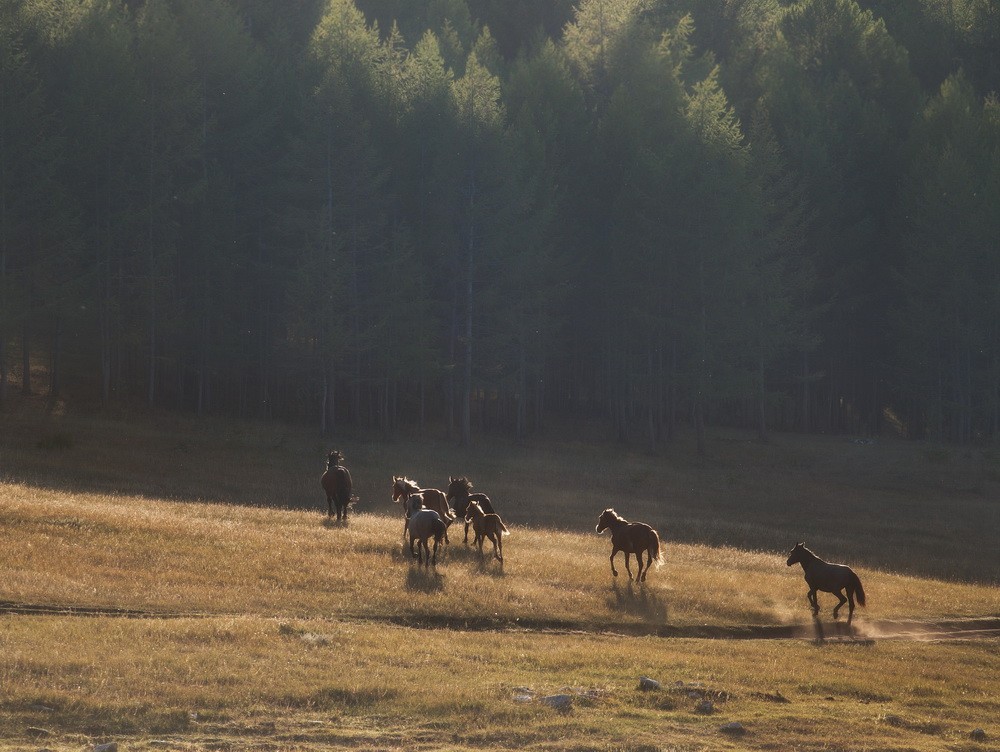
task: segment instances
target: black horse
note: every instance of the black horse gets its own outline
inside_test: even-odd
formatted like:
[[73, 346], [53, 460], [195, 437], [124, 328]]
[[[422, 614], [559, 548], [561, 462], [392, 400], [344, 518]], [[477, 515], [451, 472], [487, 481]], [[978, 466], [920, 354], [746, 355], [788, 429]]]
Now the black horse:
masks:
[[839, 610], [845, 603], [849, 603], [848, 626], [851, 623], [855, 606], [855, 596], [862, 607], [866, 605], [865, 593], [860, 580], [856, 573], [847, 565], [827, 563], [799, 542], [791, 551], [786, 563], [789, 567], [800, 562], [804, 572], [805, 579], [809, 587], [807, 597], [812, 608], [814, 617], [818, 617], [819, 607], [816, 592], [821, 591], [835, 594], [840, 600], [833, 610], [833, 618], [837, 619]]

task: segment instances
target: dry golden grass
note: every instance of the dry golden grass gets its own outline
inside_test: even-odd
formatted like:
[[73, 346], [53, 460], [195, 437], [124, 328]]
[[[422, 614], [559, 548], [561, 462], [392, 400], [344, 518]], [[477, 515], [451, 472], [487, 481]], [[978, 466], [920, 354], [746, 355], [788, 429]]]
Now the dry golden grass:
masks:
[[[367, 514], [355, 515], [346, 528], [329, 524], [316, 512], [241, 507], [233, 505], [166, 502], [130, 497], [43, 491], [21, 484], [1, 484], [0, 489], [0, 545], [8, 574], [0, 598], [21, 603], [135, 609], [163, 612], [430, 620], [458, 625], [467, 621], [615, 629], [621, 625], [761, 625], [805, 621], [807, 614], [801, 568], [787, 568], [781, 555], [667, 542], [664, 566], [652, 569], [647, 586], [630, 588], [619, 554], [619, 580], [610, 577], [608, 537], [514, 526], [507, 540], [507, 563], [503, 566], [463, 546], [456, 526], [435, 570], [412, 567], [401, 538], [401, 517]], [[882, 619], [936, 619], [1000, 614], [1000, 590], [993, 587], [930, 580], [858, 567], [870, 600], [865, 616]], [[834, 598], [820, 596], [825, 608], [832, 608]]]
[[[767, 446], [720, 435], [706, 460], [675, 446], [659, 457], [564, 440], [526, 450], [493, 443], [461, 452], [444, 441], [341, 442], [364, 503], [346, 528], [324, 523], [318, 481], [326, 444], [289, 428], [153, 417], [137, 423], [24, 413], [0, 415], [0, 601], [49, 611], [32, 615], [9, 605], [0, 610], [0, 749], [73, 750], [112, 739], [128, 749], [363, 749], [712, 750], [725, 749], [996, 750], [1000, 731], [1000, 642], [978, 641], [680, 639], [655, 635], [742, 634], [791, 623], [810, 629], [801, 569], [784, 566], [784, 551], [801, 536], [822, 556], [855, 564], [870, 598], [858, 614], [859, 636], [882, 634], [895, 621], [1000, 616], [993, 458], [909, 445], [860, 446], [832, 440], [777, 440]], [[401, 514], [387, 497], [394, 472], [440, 487], [449, 475], [466, 474], [493, 497], [514, 534], [505, 541], [506, 566], [465, 550], [458, 527], [437, 570], [415, 567], [403, 552]], [[611, 504], [632, 519], [654, 522], [665, 534], [665, 562], [642, 588], [609, 575], [609, 541], [592, 533], [598, 512]], [[573, 695], [573, 710], [563, 715], [537, 702], [539, 696], [561, 692]], [[728, 720], [743, 723], [747, 733], [729, 737], [718, 730]], [[53, 613], [59, 607], [106, 610], [90, 617]], [[664, 682], [659, 692], [636, 689], [643, 674]], [[694, 712], [704, 696], [714, 701], [713, 715]], [[820, 595], [827, 623], [834, 598]], [[986, 729], [986, 740], [969, 739], [974, 728]]]
[[[1000, 662], [996, 643], [844, 643], [819, 646], [806, 641], [667, 640], [595, 634], [491, 633], [405, 627], [341, 620], [277, 620], [250, 616], [163, 620], [24, 617], [0, 621], [0, 739], [0, 748], [24, 748], [30, 727], [48, 731], [43, 744], [50, 749], [78, 749], [84, 745], [115, 739], [129, 749], [535, 749], [539, 750], [622, 749], [819, 749], [868, 750], [997, 749], [995, 741], [971, 743], [969, 731], [985, 727], [993, 735], [1000, 704], [995, 685]], [[559, 693], [573, 696], [572, 712], [561, 714], [541, 704], [537, 698]], [[732, 740], [718, 731], [722, 723], [741, 722], [747, 733]], [[652, 693], [637, 690], [640, 675], [656, 678], [664, 685]], [[695, 712], [703, 697], [713, 701], [713, 714]]]

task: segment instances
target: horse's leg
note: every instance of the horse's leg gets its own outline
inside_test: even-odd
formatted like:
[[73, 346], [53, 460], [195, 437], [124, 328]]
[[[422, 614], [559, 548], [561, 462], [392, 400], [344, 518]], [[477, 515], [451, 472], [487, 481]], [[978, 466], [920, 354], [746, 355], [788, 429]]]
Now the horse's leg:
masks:
[[435, 536], [434, 541], [432, 564], [436, 567], [436, 559], [439, 546], [440, 540], [439, 538]]
[[466, 520], [464, 528], [464, 544], [468, 547], [468, 537], [470, 525], [470, 521]]
[[849, 613], [847, 623], [849, 627], [852, 622], [854, 607], [855, 609], [855, 603], [854, 599], [855, 589], [848, 585], [847, 591], [847, 595], [849, 606]]
[[624, 551], [625, 563], [625, 567], [627, 571], [630, 581], [634, 579], [630, 568], [630, 561], [631, 553], [627, 550]]
[[651, 559], [651, 556], [644, 567], [643, 564], [643, 553], [640, 549], [636, 554], [639, 570], [637, 577], [637, 581], [645, 581]]
[[613, 576], [616, 577], [618, 576], [618, 572], [615, 567], [614, 560], [616, 554], [617, 554], [618, 550], [617, 548], [613, 548], [610, 558], [611, 568]]
[[[414, 544], [416, 540], [415, 537], [411, 533], [410, 538], [410, 550], [412, 558], [419, 558], [419, 552], [414, 550]], [[419, 542], [418, 544], [418, 550], [419, 548]]]
[[496, 538], [497, 557], [500, 562], [503, 563], [502, 542], [502, 533], [498, 532]]
[[807, 594], [807, 598], [812, 608], [813, 614], [814, 616], [818, 615], [819, 611], [818, 600], [817, 601], [816, 589], [812, 587]]
[[838, 613], [840, 609], [849, 600], [843, 595], [843, 590], [839, 590], [834, 593], [838, 598], [840, 600], [833, 610], [833, 618], [836, 619], [838, 618]]
[[502, 557], [499, 552], [499, 545], [498, 540], [499, 536], [492, 531], [488, 533], [488, 534], [494, 548], [494, 557], [500, 561], [502, 561]]

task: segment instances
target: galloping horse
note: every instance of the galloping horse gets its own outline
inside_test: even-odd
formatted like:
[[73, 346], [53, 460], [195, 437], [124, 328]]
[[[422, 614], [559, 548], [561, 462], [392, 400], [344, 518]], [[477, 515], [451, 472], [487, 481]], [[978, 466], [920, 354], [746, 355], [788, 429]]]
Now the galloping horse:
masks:
[[[860, 606], [866, 606], [865, 594], [860, 580], [856, 573], [847, 565], [828, 563], [820, 558], [800, 542], [791, 551], [786, 563], [788, 567], [800, 562], [803, 569], [806, 582], [810, 588], [807, 595], [814, 617], [818, 617], [819, 609], [817, 597], [817, 590], [834, 594], [839, 598], [839, 602], [833, 609], [834, 620], [838, 617], [838, 612], [845, 602], [849, 604], [848, 626], [851, 623], [855, 606], [855, 595]], [[847, 597], [842, 593], [846, 589]]]
[[480, 556], [483, 552], [484, 539], [489, 538], [494, 546], [494, 557], [503, 564], [502, 545], [502, 536], [511, 533], [498, 515], [494, 513], [486, 513], [477, 501], [473, 500], [468, 503], [465, 518], [467, 526], [471, 521], [475, 534], [474, 545], [478, 545]]
[[[419, 564], [436, 565], [436, 557], [441, 540], [446, 536], [447, 525], [436, 511], [424, 508], [420, 494], [411, 494], [404, 503], [407, 514], [406, 529], [409, 533], [409, 543], [411, 556], [418, 559]], [[434, 538], [433, 557], [427, 542], [429, 538]], [[414, 542], [418, 543], [417, 548], [414, 552]], [[426, 560], [423, 555], [426, 554]]]
[[456, 516], [466, 518], [464, 542], [467, 546], [470, 523], [466, 514], [470, 501], [476, 501], [486, 515], [495, 513], [492, 503], [487, 495], [479, 492], [469, 494], [473, 484], [465, 477], [456, 478], [451, 476], [446, 496], [447, 501], [453, 505]]
[[[630, 523], [610, 508], [602, 512], [595, 530], [599, 535], [606, 529], [612, 530], [612, 552], [610, 558], [612, 574], [617, 577], [618, 573], [615, 567], [614, 558], [618, 551], [623, 551], [625, 555], [625, 566], [631, 581], [632, 575], [629, 565], [630, 555], [635, 553], [639, 568], [635, 581], [645, 581], [648, 570], [655, 560], [657, 566], [661, 565], [659, 538], [655, 530], [645, 523]], [[648, 555], [644, 570], [642, 554], [644, 550]]]
[[336, 506], [337, 520], [346, 522], [349, 505], [358, 501], [358, 497], [353, 495], [351, 475], [347, 468], [343, 466], [344, 456], [340, 450], [334, 450], [329, 453], [327, 463], [327, 469], [322, 476], [321, 484], [327, 496], [328, 510], [328, 516], [332, 517]]
[[[449, 505], [444, 493], [437, 489], [421, 489], [416, 482], [404, 477], [393, 476], [393, 484], [392, 501], [398, 503], [403, 502], [405, 520], [409, 518], [408, 510], [409, 510], [408, 500], [415, 495], [419, 497], [423, 507], [437, 512], [447, 526], [455, 519], [455, 515]], [[449, 542], [446, 531], [445, 536], [445, 543]], [[404, 537], [406, 533], [406, 524], [404, 520]]]

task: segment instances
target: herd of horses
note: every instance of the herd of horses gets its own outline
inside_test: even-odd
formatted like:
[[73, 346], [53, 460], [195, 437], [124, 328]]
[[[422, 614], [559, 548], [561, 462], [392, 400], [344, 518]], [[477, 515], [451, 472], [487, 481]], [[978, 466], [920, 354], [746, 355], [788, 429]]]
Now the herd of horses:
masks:
[[[464, 543], [468, 546], [470, 526], [474, 532], [473, 543], [482, 557], [484, 542], [488, 539], [493, 545], [493, 556], [503, 565], [503, 536], [511, 534], [486, 494], [471, 491], [473, 484], [465, 477], [450, 477], [447, 492], [432, 488], [422, 488], [415, 481], [403, 476], [393, 476], [392, 500], [402, 506], [404, 518], [403, 537], [408, 538], [410, 554], [422, 566], [436, 565], [438, 549], [444, 543], [449, 543], [448, 528], [457, 518], [464, 520]], [[656, 530], [646, 523], [629, 521], [610, 508], [602, 511], [595, 529], [598, 534], [610, 529], [612, 549], [610, 563], [612, 575], [618, 577], [614, 559], [619, 552], [624, 553], [625, 567], [630, 581], [645, 582], [649, 569], [662, 564], [660, 540]], [[845, 603], [849, 604], [848, 625], [852, 622], [856, 602], [863, 607], [866, 602], [864, 589], [857, 574], [848, 566], [826, 562], [799, 542], [791, 551], [786, 562], [788, 567], [801, 564], [808, 589], [807, 597], [815, 619], [819, 615], [818, 591], [835, 594], [840, 600], [833, 610], [834, 620]], [[354, 494], [351, 474], [345, 466], [343, 453], [334, 449], [328, 454], [326, 471], [322, 475], [321, 484], [327, 496], [328, 516], [346, 524], [349, 507], [359, 500]], [[629, 564], [632, 554], [636, 557], [638, 569], [634, 577]]]

